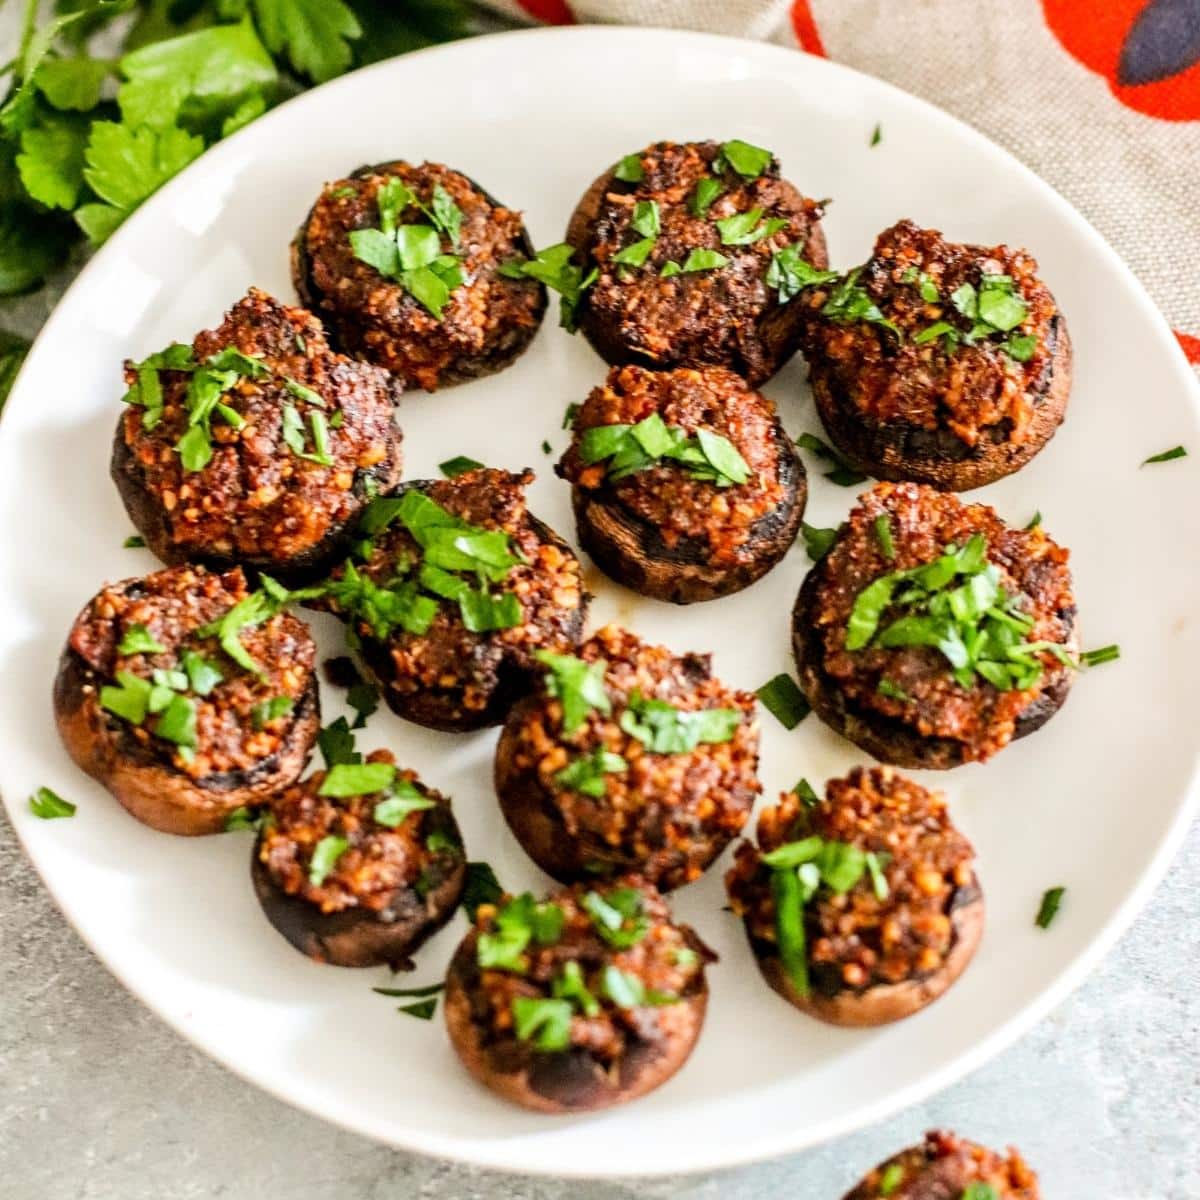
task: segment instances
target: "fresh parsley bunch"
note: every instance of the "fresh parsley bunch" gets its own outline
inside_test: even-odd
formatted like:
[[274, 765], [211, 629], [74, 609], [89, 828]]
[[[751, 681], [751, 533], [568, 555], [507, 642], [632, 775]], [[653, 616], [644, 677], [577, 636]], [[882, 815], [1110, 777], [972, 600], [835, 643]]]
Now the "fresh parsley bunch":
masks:
[[[362, 64], [468, 33], [464, 0], [99, 0], [24, 0], [16, 53], [0, 73], [0, 298], [36, 290], [79, 241], [100, 246], [138, 205], [214, 143], [246, 125], [282, 99]], [[4, 400], [28, 343], [0, 331], [0, 402]]]

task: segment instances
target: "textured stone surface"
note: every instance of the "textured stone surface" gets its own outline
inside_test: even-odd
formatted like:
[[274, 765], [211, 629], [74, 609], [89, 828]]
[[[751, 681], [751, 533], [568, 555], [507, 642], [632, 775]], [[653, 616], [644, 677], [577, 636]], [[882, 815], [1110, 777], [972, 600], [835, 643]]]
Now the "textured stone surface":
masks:
[[[1087, 984], [1020, 1043], [960, 1084], [883, 1124], [809, 1153], [724, 1174], [635, 1184], [559, 1184], [490, 1174], [394, 1152], [323, 1124], [266, 1096], [195, 1052], [126, 993], [68, 927], [0, 819], [0, 1200], [277, 1200], [548, 1200], [568, 1195], [583, 1200], [837, 1200], [863, 1170], [936, 1125], [946, 1126], [993, 1145], [1019, 1144], [1042, 1175], [1048, 1200], [1196, 1200], [1200, 1195], [1200, 837], [1196, 827], [1151, 905]], [[0, 325], [34, 334], [73, 272], [69, 270], [36, 296], [0, 305]], [[1022, 153], [1013, 130], [989, 121], [956, 79], [948, 79], [934, 100], [959, 111]], [[1091, 156], [1077, 153], [1070, 160], [1033, 163], [1088, 212], [1087, 193], [1076, 185]], [[908, 87], [905, 64], [879, 52], [865, 67]], [[0, 16], [0, 45], [8, 45], [14, 8]], [[1111, 235], [1118, 233], [1101, 207], [1088, 213]]]

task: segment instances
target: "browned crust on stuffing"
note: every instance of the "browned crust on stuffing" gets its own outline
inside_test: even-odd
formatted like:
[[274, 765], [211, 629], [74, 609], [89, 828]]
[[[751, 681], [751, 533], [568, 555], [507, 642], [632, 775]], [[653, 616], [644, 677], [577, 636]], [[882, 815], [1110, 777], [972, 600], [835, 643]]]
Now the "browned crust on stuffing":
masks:
[[100, 706], [94, 674], [70, 648], [63, 651], [54, 685], [54, 708], [57, 727], [67, 753], [80, 768], [106, 787], [137, 820], [159, 831], [190, 836], [222, 832], [229, 813], [240, 806], [258, 804], [296, 779], [304, 769], [320, 727], [320, 709], [315, 677], [310, 679], [300, 704], [296, 706], [282, 750], [249, 772], [224, 772], [203, 786], [172, 766], [168, 760], [151, 755], [127, 735], [120, 720], [108, 716]]

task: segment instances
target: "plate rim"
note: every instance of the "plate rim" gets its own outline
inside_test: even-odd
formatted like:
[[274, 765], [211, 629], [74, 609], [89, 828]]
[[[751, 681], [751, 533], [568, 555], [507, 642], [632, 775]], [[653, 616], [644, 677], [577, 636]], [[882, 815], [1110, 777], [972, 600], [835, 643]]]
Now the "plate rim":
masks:
[[[1164, 877], [1200, 807], [1200, 746], [1193, 748], [1190, 779], [1143, 872], [1097, 935], [1068, 962], [1044, 991], [970, 1048], [927, 1076], [844, 1115], [750, 1143], [722, 1144], [712, 1152], [696, 1146], [697, 1161], [681, 1166], [673, 1162], [653, 1171], [623, 1171], [618, 1163], [601, 1172], [568, 1164], [549, 1166], [539, 1161], [536, 1149], [512, 1154], [504, 1141], [463, 1143], [456, 1139], [384, 1128], [384, 1122], [356, 1119], [336, 1108], [332, 1111], [307, 1096], [297, 1096], [247, 1070], [208, 1036], [153, 1002], [130, 978], [123, 960], [113, 960], [74, 923], [54, 884], [45, 876], [16, 818], [18, 798], [0, 795], [21, 848], [71, 928], [106, 969], [139, 1002], [187, 1042], [239, 1078], [292, 1107], [349, 1132], [403, 1151], [504, 1173], [563, 1179], [650, 1179], [729, 1170], [807, 1150], [879, 1122], [949, 1087], [1012, 1045], [1080, 986], [1130, 927]], [[454, 56], [465, 48], [500, 41], [659, 41], [676, 51], [682, 42], [789, 62], [793, 68], [862, 81], [986, 148], [1023, 179], [1125, 279], [1161, 345], [1159, 349], [1191, 402], [1194, 418], [1200, 418], [1200, 388], [1164, 316], [1136, 274], [1084, 215], [1013, 153], [961, 118], [887, 81], [847, 65], [780, 44], [683, 29], [618, 25], [536, 26], [479, 35], [423, 48], [370, 64], [290, 98], [249, 125], [211, 147], [145, 201], [85, 265], [63, 293], [36, 336], [11, 389], [6, 409], [22, 396], [25, 377], [52, 338], [76, 289], [83, 291], [100, 262], [106, 265], [172, 197], [187, 190], [203, 162], [210, 171], [252, 137], [264, 137], [282, 110], [313, 103], [370, 73], [394, 70], [397, 62], [423, 57]]]

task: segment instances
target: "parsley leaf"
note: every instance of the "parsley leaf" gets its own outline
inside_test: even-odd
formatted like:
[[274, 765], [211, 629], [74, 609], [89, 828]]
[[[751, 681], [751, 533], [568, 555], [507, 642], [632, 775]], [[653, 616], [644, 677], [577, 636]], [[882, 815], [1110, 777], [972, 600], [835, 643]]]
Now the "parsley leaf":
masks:
[[38, 124], [23, 131], [20, 139], [21, 153], [17, 155], [15, 161], [21, 180], [30, 196], [49, 207], [69, 210], [75, 208], [83, 182], [84, 150], [87, 139], [86, 125], [81, 119], [71, 116], [46, 114], [40, 119]]
[[76, 211], [76, 219], [95, 245], [101, 243], [133, 209], [200, 154], [204, 148], [204, 140], [171, 124], [158, 130], [143, 126], [136, 129], [110, 121], [97, 121], [92, 125], [85, 153], [84, 179], [106, 204], [86, 204]]
[[548, 694], [559, 699], [563, 710], [562, 730], [569, 735], [582, 726], [590, 712], [597, 711], [606, 715], [611, 714], [611, 702], [604, 688], [604, 680], [607, 664], [603, 659], [590, 663], [573, 656], [557, 654], [546, 650], [535, 651], [535, 658], [548, 669], [545, 679]]
[[51, 789], [43, 786], [38, 788], [29, 798], [29, 808], [34, 815], [42, 819], [58, 819], [72, 817], [76, 811], [76, 805], [64, 799]]
[[572, 333], [577, 327], [576, 312], [583, 295], [599, 276], [598, 270], [593, 268], [585, 275], [581, 267], [572, 261], [573, 247], [567, 243], [560, 243], [539, 251], [533, 260], [514, 260], [502, 265], [497, 273], [506, 278], [528, 278], [537, 280], [561, 295], [560, 325]]
[[17, 335], [0, 330], [0, 410], [6, 400], [30, 346], [27, 340]]
[[742, 713], [736, 709], [703, 709], [685, 712], [665, 701], [645, 697], [635, 688], [619, 721], [621, 729], [641, 742], [649, 752], [659, 754], [676, 754], [689, 752], [701, 744], [717, 744], [730, 741], [742, 719]]
[[622, 756], [607, 750], [602, 746], [571, 761], [567, 766], [554, 775], [554, 783], [562, 788], [578, 791], [582, 794], [596, 798], [604, 797], [607, 789], [605, 776], [609, 774], [625, 774], [628, 770], [628, 764]]
[[353, 11], [341, 0], [252, 0], [256, 20], [267, 47], [275, 54], [285, 53], [294, 70], [320, 83], [330, 79], [346, 70], [351, 64], [352, 53], [350, 43], [362, 36], [362, 29]]

